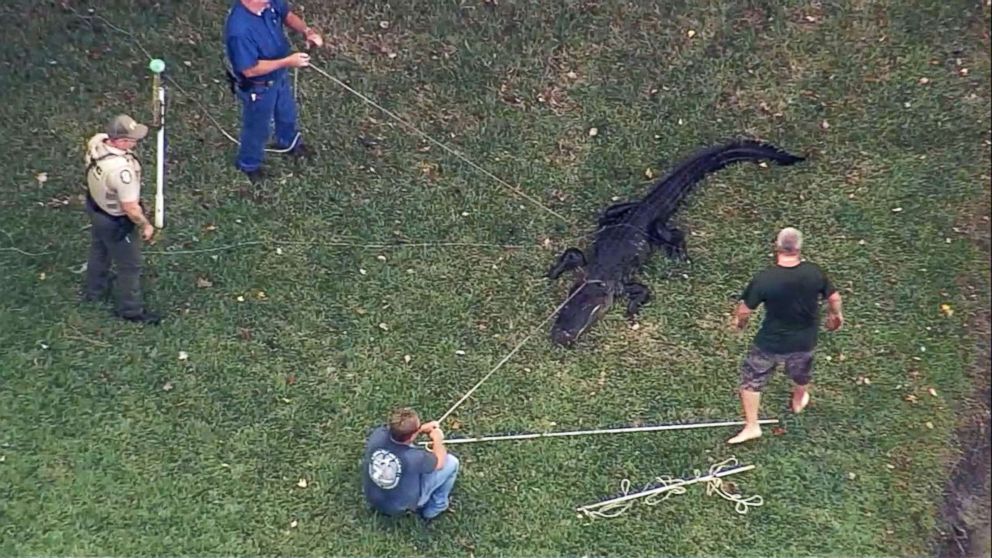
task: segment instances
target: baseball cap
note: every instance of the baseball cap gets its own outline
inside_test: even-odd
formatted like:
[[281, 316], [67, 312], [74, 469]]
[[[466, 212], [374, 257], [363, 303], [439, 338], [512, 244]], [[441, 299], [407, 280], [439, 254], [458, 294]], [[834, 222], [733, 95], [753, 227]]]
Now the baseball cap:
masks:
[[148, 134], [148, 127], [142, 124], [137, 123], [134, 119], [125, 114], [121, 114], [114, 117], [107, 126], [106, 132], [111, 139], [126, 138], [137, 140], [143, 139]]

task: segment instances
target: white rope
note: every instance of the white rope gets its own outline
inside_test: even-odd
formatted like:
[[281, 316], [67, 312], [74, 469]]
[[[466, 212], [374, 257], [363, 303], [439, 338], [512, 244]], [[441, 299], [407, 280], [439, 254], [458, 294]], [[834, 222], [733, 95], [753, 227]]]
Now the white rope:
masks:
[[472, 161], [458, 151], [435, 139], [400, 117], [318, 67], [311, 63], [309, 67], [372, 106], [378, 109], [423, 138], [433, 143], [495, 181], [500, 185], [563, 221], [569, 223], [567, 219], [558, 213], [542, 204], [538, 201]]
[[[680, 423], [661, 425], [587, 430], [523, 434], [494, 436], [471, 438], [463, 438], [445, 439], [445, 445], [463, 443], [520, 440], [605, 434], [631, 433], [676, 430], [684, 430], [730, 426], [741, 426], [746, 424], [742, 421], [724, 421], [722, 422], [692, 423]], [[777, 424], [779, 419], [763, 419], [758, 421], [758, 424]], [[422, 442], [424, 446], [430, 442]]]
[[552, 318], [585, 287], [586, 283], [583, 282], [577, 289], [548, 316], [532, 329], [524, 339], [518, 344], [494, 367], [476, 384], [437, 420], [440, 424], [465, 401], [476, 390], [490, 377], [506, 363], [534, 334], [541, 327]]
[[623, 479], [620, 485], [622, 496], [577, 508], [577, 510], [590, 518], [614, 518], [624, 514], [633, 506], [636, 500], [642, 500], [645, 505], [656, 506], [675, 494], [685, 494], [687, 486], [701, 482], [707, 482], [707, 495], [716, 494], [725, 499], [735, 503], [735, 511], [742, 515], [747, 514], [750, 508], [762, 506], [764, 502], [760, 495], [754, 495], [746, 498], [739, 494], [730, 493], [724, 488], [722, 477], [755, 469], [754, 465], [740, 466], [735, 456], [711, 466], [707, 475], [702, 476], [699, 470], [694, 471], [695, 477], [688, 480], [664, 476], [656, 478], [656, 485], [652, 488], [645, 487], [642, 492], [630, 494], [630, 479]]

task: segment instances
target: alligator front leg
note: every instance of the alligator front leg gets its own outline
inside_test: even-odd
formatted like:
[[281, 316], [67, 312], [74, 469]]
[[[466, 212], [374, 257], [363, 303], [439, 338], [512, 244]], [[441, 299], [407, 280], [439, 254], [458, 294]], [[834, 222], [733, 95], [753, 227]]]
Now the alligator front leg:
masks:
[[568, 248], [560, 255], [555, 265], [548, 271], [547, 276], [550, 280], [555, 280], [563, 273], [570, 270], [577, 269], [585, 265], [586, 261], [582, 252], [575, 248]]
[[632, 282], [624, 285], [624, 294], [628, 299], [627, 311], [626, 314], [628, 318], [633, 318], [639, 311], [641, 307], [650, 301], [651, 295], [649, 288], [641, 283]]
[[657, 221], [652, 226], [652, 240], [657, 244], [664, 248], [668, 257], [675, 260], [682, 261], [689, 261], [688, 255], [686, 250], [685, 233], [679, 229]]

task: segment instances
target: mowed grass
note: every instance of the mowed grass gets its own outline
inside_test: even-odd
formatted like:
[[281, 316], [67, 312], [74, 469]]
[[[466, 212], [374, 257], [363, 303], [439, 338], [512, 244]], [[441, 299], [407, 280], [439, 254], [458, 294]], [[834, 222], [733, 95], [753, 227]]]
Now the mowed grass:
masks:
[[[277, 180], [254, 189], [231, 166], [235, 148], [206, 119], [193, 98], [236, 134], [238, 107], [222, 82], [220, 38], [226, 2], [104, 2], [98, 13], [135, 33], [192, 97], [170, 90], [167, 228], [147, 251], [146, 299], [168, 317], [158, 329], [120, 323], [103, 307], [78, 304], [81, 277], [70, 270], [85, 260], [89, 236], [80, 203], [83, 144], [115, 112], [150, 119], [148, 60], [122, 35], [47, 2], [5, 2], [1, 120], [7, 123], [0, 219], [0, 552], [5, 554], [556, 555], [804, 556], [917, 555], [929, 553], [949, 464], [956, 408], [971, 391], [965, 374], [975, 354], [967, 317], [988, 306], [988, 261], [968, 238], [989, 207], [989, 8], [979, 2], [605, 2], [481, 2], [301, 3], [300, 9], [331, 43], [313, 62], [567, 217], [561, 221], [417, 137], [315, 72], [299, 72], [301, 122], [318, 158], [306, 167], [272, 157]], [[363, 506], [357, 467], [365, 435], [396, 405], [412, 405], [428, 418], [441, 415], [564, 299], [566, 282], [550, 285], [540, 277], [560, 251], [594, 229], [596, 213], [614, 201], [640, 197], [657, 177], [694, 149], [748, 133], [810, 158], [795, 168], [731, 168], [704, 182], [674, 220], [689, 232], [690, 265], [655, 259], [640, 276], [656, 295], [633, 330], [616, 308], [573, 352], [552, 348], [543, 330], [450, 417], [448, 437], [738, 417], [737, 366], [757, 325], [737, 336], [725, 328], [735, 295], [768, 258], [774, 231], [791, 224], [807, 233], [807, 257], [824, 265], [845, 296], [847, 327], [821, 338], [812, 406], [799, 418], [787, 412], [788, 383], [778, 375], [767, 391], [762, 415], [782, 419], [781, 429], [743, 448], [725, 446], [730, 429], [456, 446], [463, 464], [452, 513], [426, 531], [411, 519], [384, 521]], [[743, 516], [699, 485], [657, 507], [637, 506], [621, 519], [590, 522], [573, 509], [615, 494], [623, 478], [640, 487], [660, 475], [688, 476], [732, 455], [758, 468], [733, 479], [742, 494], [761, 494], [766, 504]], [[518, 249], [474, 247], [365, 249], [333, 246], [329, 242], [381, 243], [396, 239], [525, 245]], [[154, 142], [142, 146], [149, 208], [154, 195]]]

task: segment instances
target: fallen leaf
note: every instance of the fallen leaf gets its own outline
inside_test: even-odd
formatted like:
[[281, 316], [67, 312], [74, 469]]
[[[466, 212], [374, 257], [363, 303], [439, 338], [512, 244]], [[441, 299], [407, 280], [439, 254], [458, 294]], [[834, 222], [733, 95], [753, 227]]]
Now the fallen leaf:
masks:
[[260, 299], [265, 299], [266, 297], [266, 293], [265, 295], [264, 291], [258, 291], [257, 295], [255, 296]]
[[894, 470], [895, 468], [895, 466], [891, 464], [886, 464], [886, 468], [891, 469], [889, 470]]
[[189, 356], [187, 352], [185, 351], [180, 351], [178, 355], [178, 359], [181, 361], [187, 361]]
[[566, 76], [571, 79], [577, 79], [578, 75], [573, 71], [568, 71], [570, 72], [567, 72]]
[[196, 281], [196, 286], [199, 288], [208, 288], [214, 285], [212, 282], [206, 278], [202, 277], [198, 277]]
[[297, 382], [297, 378], [295, 374], [290, 374], [286, 377], [286, 381], [287, 385], [293, 385]]
[[941, 304], [940, 308], [943, 313], [948, 317], [952, 316], [954, 312], [952, 308], [949, 304]]
[[935, 397], [939, 396], [934, 388], [929, 388], [928, 392], [931, 396]]
[[250, 329], [246, 328], [239, 328], [238, 331], [239, 336], [244, 340], [249, 340], [252, 338], [252, 334]]
[[914, 402], [918, 401], [916, 396], [912, 394], [908, 394], [903, 398], [907, 401], [916, 403]]
[[631, 329], [637, 331], [635, 330], [639, 330], [640, 327], [638, 323], [635, 323], [631, 325]]
[[933, 423], [929, 421], [925, 423], [925, 424], [928, 429], [933, 429], [934, 427]]
[[204, 229], [205, 231], [210, 232], [214, 231], [218, 228], [213, 224], [209, 224], [204, 227]]
[[301, 488], [307, 488], [308, 484], [307, 480], [304, 478], [302, 478], [298, 481], [297, 486]]
[[776, 436], [780, 436], [785, 434], [787, 429], [780, 427], [777, 426], [772, 428], [772, 434]]

